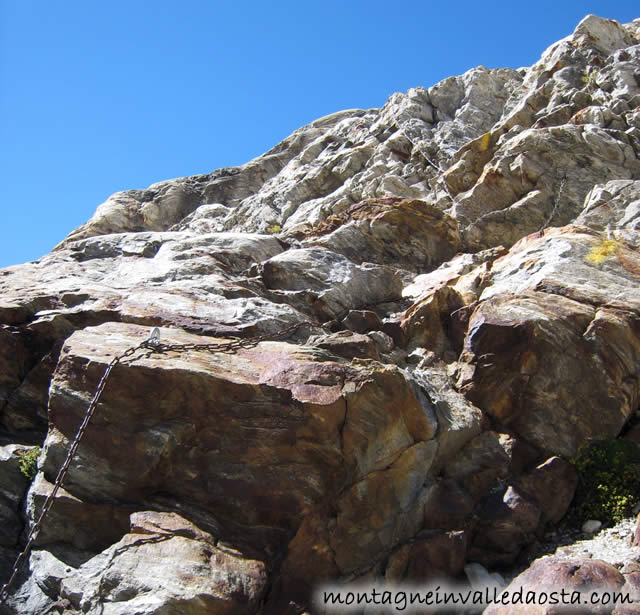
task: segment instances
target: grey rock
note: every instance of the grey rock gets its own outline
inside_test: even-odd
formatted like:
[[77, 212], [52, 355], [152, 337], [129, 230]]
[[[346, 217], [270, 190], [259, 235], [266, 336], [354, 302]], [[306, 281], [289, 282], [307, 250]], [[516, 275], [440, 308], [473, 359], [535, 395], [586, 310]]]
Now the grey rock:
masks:
[[[415, 384], [427, 398], [422, 404], [431, 407], [437, 421], [439, 432], [438, 441], [439, 445], [433, 467], [448, 472], [445, 468], [451, 468], [457, 456], [463, 454], [465, 445], [481, 434], [484, 422], [481, 410], [473, 405], [467, 398], [456, 390], [451, 379], [445, 370], [440, 366], [419, 366], [407, 368], [409, 381]], [[465, 472], [457, 472], [453, 471], [451, 475], [462, 476]], [[475, 463], [474, 470], [480, 470], [481, 466]]]
[[610, 239], [620, 239], [630, 246], [636, 248], [640, 245], [640, 181], [636, 180], [612, 181], [603, 185], [599, 184], [595, 185], [585, 201], [584, 209], [576, 219], [576, 225], [583, 225], [601, 233], [605, 233]]
[[597, 520], [586, 520], [582, 525], [582, 531], [587, 534], [593, 534], [597, 532], [602, 526], [602, 522]]
[[393, 351], [395, 344], [393, 340], [390, 336], [385, 333], [381, 331], [372, 331], [368, 333], [368, 337], [372, 339], [377, 345], [380, 351], [384, 353], [389, 353]]
[[312, 309], [323, 318], [340, 316], [350, 310], [394, 300], [400, 297], [402, 289], [402, 280], [394, 271], [389, 268], [371, 264], [356, 265], [343, 256], [322, 248], [291, 249], [262, 263], [262, 276], [267, 289], [289, 292], [311, 292]]
[[344, 327], [357, 333], [365, 333], [372, 330], [380, 329], [382, 322], [379, 316], [375, 312], [368, 310], [351, 310], [344, 318], [341, 323]]
[[43, 550], [35, 550], [30, 554], [29, 567], [33, 574], [33, 579], [43, 593], [51, 598], [55, 598], [59, 595], [62, 581], [76, 572], [76, 568], [69, 565], [57, 558], [54, 554], [49, 551]]
[[0, 496], [16, 509], [23, 499], [30, 481], [21, 470], [20, 463], [22, 456], [30, 451], [36, 450], [36, 446], [28, 445], [11, 444], [9, 445], [0, 446]]
[[371, 262], [389, 265], [413, 271], [422, 271], [431, 269], [454, 255], [461, 245], [457, 224], [455, 220], [427, 202], [415, 199], [401, 199], [395, 197], [364, 200], [350, 207], [340, 215], [333, 215], [323, 224], [316, 227], [304, 225], [292, 228], [289, 232], [302, 238], [304, 246], [321, 246], [344, 255], [355, 263]]

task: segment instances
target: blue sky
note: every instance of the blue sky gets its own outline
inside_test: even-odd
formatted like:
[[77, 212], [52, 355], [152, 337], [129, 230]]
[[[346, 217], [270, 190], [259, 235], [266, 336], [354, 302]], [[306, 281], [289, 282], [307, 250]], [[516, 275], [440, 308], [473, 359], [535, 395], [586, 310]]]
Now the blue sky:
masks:
[[380, 107], [393, 92], [433, 83], [478, 65], [516, 68], [534, 63], [549, 44], [571, 33], [581, 18], [589, 12], [626, 22], [640, 16], [638, 1], [617, 1], [457, 2], [350, 0], [247, 2], [137, 0], [100, 2], [65, 0], [0, 0], [0, 267], [37, 259], [92, 215], [96, 207], [117, 190], [144, 188], [155, 181], [211, 171], [220, 167], [241, 164], [269, 149], [299, 126], [340, 109]]

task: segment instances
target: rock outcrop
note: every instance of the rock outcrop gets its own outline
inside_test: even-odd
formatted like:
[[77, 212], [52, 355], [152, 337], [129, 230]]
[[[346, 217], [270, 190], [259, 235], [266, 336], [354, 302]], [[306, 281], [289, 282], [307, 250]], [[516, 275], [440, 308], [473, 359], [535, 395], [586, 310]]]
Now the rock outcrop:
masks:
[[[7, 613], [178, 614], [230, 613], [296, 615], [310, 611], [313, 588], [327, 580], [381, 580], [413, 583], [460, 576], [468, 562], [494, 567], [511, 565], [528, 545], [566, 514], [576, 489], [577, 473], [567, 460], [595, 439], [618, 436], [637, 417], [640, 392], [640, 19], [625, 25], [590, 15], [529, 68], [490, 70], [480, 67], [432, 86], [393, 95], [381, 109], [342, 111], [302, 127], [266, 154], [242, 166], [116, 194], [42, 260], [0, 270], [0, 571], [4, 578], [51, 491], [60, 465], [110, 360], [146, 340], [157, 326], [162, 346], [147, 345], [116, 365], [32, 551], [4, 609]], [[619, 588], [636, 578], [594, 561], [575, 568]], [[567, 565], [562, 561], [524, 572], [523, 582], [534, 582], [537, 574], [567, 583]], [[32, 482], [21, 472], [21, 455], [43, 446]]]

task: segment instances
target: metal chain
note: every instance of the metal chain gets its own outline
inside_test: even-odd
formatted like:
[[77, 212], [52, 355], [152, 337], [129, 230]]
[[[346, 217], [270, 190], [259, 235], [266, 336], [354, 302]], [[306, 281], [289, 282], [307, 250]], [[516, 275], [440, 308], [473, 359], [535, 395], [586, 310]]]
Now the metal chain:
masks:
[[[401, 125], [397, 119], [394, 119], [394, 124], [401, 133], [433, 169], [440, 173], [440, 177], [436, 177], [434, 183], [440, 182], [444, 188], [444, 189], [451, 200], [454, 206], [457, 202], [450, 189], [444, 176], [447, 169], [444, 169], [431, 159], [424, 151], [421, 144], [420, 145], [413, 140]], [[435, 193], [435, 188], [430, 185], [434, 191]]]
[[[0, 605], [4, 604], [10, 595], [10, 589], [31, 550], [36, 537], [45, 517], [53, 505], [55, 497], [63, 485], [72, 460], [76, 453], [80, 442], [95, 411], [110, 374], [114, 367], [125, 359], [132, 357], [129, 363], [152, 354], [170, 352], [187, 351], [232, 352], [240, 349], [254, 346], [263, 341], [271, 341], [289, 335], [303, 326], [322, 327], [320, 323], [309, 321], [303, 321], [275, 333], [247, 338], [234, 339], [228, 342], [217, 342], [205, 344], [188, 343], [184, 344], [165, 344], [159, 341], [159, 330], [155, 328], [150, 337], [138, 345], [129, 348], [124, 352], [111, 360], [99, 382], [95, 393], [87, 408], [82, 422], [79, 427], [56, 478], [51, 493], [47, 496], [39, 516], [28, 535], [25, 547], [15, 561], [10, 579], [0, 588]], [[137, 352], [144, 349], [148, 352], [135, 356]]]
[[252, 347], [263, 341], [272, 341], [279, 338], [287, 336], [303, 326], [308, 326], [322, 328], [322, 324], [311, 321], [303, 321], [275, 333], [265, 334], [248, 338], [241, 338], [235, 339], [229, 342], [219, 342], [199, 344], [195, 343], [179, 344], [168, 344], [160, 342], [159, 339], [150, 339], [143, 343], [142, 347], [146, 348], [151, 352], [147, 354], [170, 352], [168, 351], [178, 351], [183, 352], [193, 350], [197, 351], [222, 352], [229, 352], [236, 351], [242, 348]]
[[543, 231], [547, 228], [555, 216], [567, 179], [567, 174], [564, 172], [561, 182], [557, 196], [551, 213], [547, 219], [540, 228], [537, 233], [541, 235]]

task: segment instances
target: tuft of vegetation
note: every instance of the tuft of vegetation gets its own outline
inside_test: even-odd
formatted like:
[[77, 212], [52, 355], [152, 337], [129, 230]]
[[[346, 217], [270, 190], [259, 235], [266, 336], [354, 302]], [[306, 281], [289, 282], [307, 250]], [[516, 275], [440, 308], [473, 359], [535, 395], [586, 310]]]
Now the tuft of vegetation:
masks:
[[598, 70], [594, 67], [588, 67], [583, 76], [582, 75], [582, 80], [587, 86], [589, 88], [593, 90], [599, 88], [597, 81], [600, 75]]
[[277, 224], [273, 224], [267, 228], [267, 233], [271, 234], [275, 234], [279, 233], [282, 229], [281, 225]]
[[37, 460], [41, 450], [42, 449], [38, 446], [31, 449], [18, 452], [19, 458], [19, 465], [21, 472], [29, 481], [33, 480], [37, 472]]
[[640, 497], [640, 447], [633, 442], [621, 439], [611, 439], [596, 443], [583, 450], [571, 461], [579, 473], [579, 482], [570, 515], [573, 521], [580, 524], [589, 519], [594, 519], [606, 523], [616, 523], [623, 519], [632, 515], [632, 509]]

